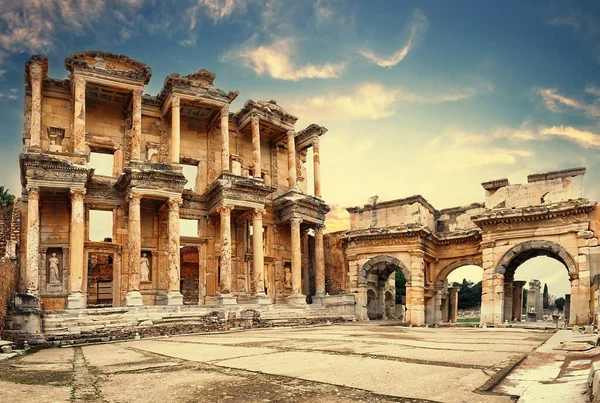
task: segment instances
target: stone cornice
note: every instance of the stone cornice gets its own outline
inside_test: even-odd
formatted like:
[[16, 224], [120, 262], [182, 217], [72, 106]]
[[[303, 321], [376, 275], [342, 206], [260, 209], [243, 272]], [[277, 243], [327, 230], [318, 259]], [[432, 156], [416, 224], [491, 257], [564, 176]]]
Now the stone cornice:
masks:
[[330, 211], [330, 207], [320, 199], [294, 190], [290, 190], [274, 200], [275, 207], [278, 211], [278, 222], [286, 222], [293, 218], [301, 218], [305, 223], [314, 224], [324, 224], [326, 214]]
[[127, 56], [108, 52], [96, 51], [86, 51], [70, 54], [65, 60], [64, 64], [66, 69], [72, 73], [77, 69], [93, 71], [104, 75], [131, 79], [147, 85], [152, 75], [152, 71], [150, 67], [143, 63], [132, 59]]
[[207, 203], [207, 209], [213, 211], [217, 206], [225, 201], [229, 204], [238, 205], [249, 207], [263, 206], [266, 202], [266, 197], [276, 189], [265, 186], [263, 181], [258, 179], [243, 177], [227, 173], [223, 173], [211, 185], [203, 196]]
[[221, 103], [229, 104], [239, 96], [239, 91], [231, 91], [227, 93], [213, 85], [215, 74], [201, 68], [198, 72], [184, 76], [174, 73], [169, 74], [165, 79], [163, 87], [156, 98], [163, 103], [167, 102], [170, 95], [174, 92], [185, 94], [195, 97], [206, 98], [217, 101]]
[[426, 226], [412, 226], [397, 227], [390, 229], [375, 229], [352, 231], [346, 232], [346, 242], [354, 241], [358, 242], [362, 241], [381, 240], [408, 238], [430, 239], [435, 243], [441, 245], [465, 243], [472, 241], [481, 241], [481, 230], [462, 231], [446, 234], [437, 234], [433, 232]]
[[51, 188], [55, 185], [63, 188], [65, 183], [72, 182], [75, 187], [83, 187], [93, 175], [94, 170], [81, 165], [77, 165], [65, 159], [53, 157], [44, 154], [36, 153], [24, 153], [19, 156], [21, 175], [21, 182], [24, 187], [31, 182], [39, 183], [39, 186], [42, 182]]
[[261, 121], [268, 123], [274, 126], [279, 127], [282, 131], [293, 130], [295, 124], [298, 119], [296, 116], [292, 115], [286, 111], [273, 100], [269, 101], [258, 101], [248, 100], [244, 105], [234, 116], [237, 120], [239, 129], [242, 130], [250, 123], [252, 116], [258, 116]]
[[383, 208], [406, 205], [418, 203], [428, 209], [433, 215], [437, 217], [438, 212], [425, 198], [420, 195], [415, 195], [405, 198], [386, 201], [378, 203], [371, 205], [365, 205], [362, 207], [355, 207], [347, 208], [346, 210], [351, 213], [359, 213], [376, 209]]
[[326, 133], [328, 129], [322, 126], [315, 124], [311, 124], [304, 129], [297, 132], [295, 142], [297, 151], [301, 151], [311, 146], [313, 141], [320, 136]]
[[528, 183], [533, 183], [541, 181], [546, 181], [555, 179], [560, 178], [571, 177], [583, 175], [587, 172], [585, 167], [581, 167], [579, 168], [573, 168], [562, 170], [536, 174], [528, 175], [527, 178]]
[[472, 221], [481, 228], [486, 225], [517, 222], [534, 221], [579, 214], [589, 212], [596, 206], [597, 202], [593, 202], [585, 199], [574, 200], [546, 205], [534, 206], [518, 208], [496, 209], [486, 211], [486, 213], [478, 215], [472, 217]]

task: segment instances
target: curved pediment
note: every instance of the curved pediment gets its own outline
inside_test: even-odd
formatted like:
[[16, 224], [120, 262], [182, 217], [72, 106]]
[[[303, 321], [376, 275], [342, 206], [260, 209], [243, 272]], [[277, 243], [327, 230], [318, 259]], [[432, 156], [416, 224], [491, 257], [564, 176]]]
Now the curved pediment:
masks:
[[69, 55], [65, 60], [65, 68], [72, 73], [74, 69], [81, 69], [95, 71], [106, 74], [129, 78], [143, 81], [146, 85], [151, 78], [152, 72], [150, 67], [143, 63], [132, 59], [127, 56], [119, 54], [114, 54], [109, 52], [91, 51], [86, 51]]

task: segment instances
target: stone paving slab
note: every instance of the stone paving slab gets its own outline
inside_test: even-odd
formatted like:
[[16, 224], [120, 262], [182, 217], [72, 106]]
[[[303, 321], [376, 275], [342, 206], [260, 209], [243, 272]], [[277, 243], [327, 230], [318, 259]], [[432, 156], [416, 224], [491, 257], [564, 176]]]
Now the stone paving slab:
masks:
[[139, 341], [127, 343], [129, 347], [152, 352], [166, 356], [199, 362], [211, 362], [236, 357], [254, 356], [273, 353], [277, 350], [263, 348], [220, 346], [201, 344], [195, 344], [175, 342], [164, 342], [159, 339], [150, 341]]

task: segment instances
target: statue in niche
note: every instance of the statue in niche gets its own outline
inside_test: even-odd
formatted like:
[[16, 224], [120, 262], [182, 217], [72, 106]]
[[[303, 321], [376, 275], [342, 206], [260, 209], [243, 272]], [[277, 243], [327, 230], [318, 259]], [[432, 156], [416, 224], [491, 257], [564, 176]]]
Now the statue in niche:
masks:
[[284, 268], [284, 284], [286, 288], [291, 288], [292, 286], [292, 276], [291, 269], [290, 267], [286, 265]]
[[151, 268], [149, 260], [146, 253], [143, 253], [140, 261], [140, 265], [141, 281], [145, 282], [149, 282], [150, 280], [150, 274]]
[[50, 284], [56, 285], [60, 285], [61, 284], [60, 277], [59, 259], [56, 257], [56, 253], [52, 253], [52, 256], [48, 259], [49, 265], [49, 280]]

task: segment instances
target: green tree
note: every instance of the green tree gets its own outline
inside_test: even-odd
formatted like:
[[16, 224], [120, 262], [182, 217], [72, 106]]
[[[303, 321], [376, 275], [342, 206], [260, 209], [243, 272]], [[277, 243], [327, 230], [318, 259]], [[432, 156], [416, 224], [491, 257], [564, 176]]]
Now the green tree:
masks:
[[395, 275], [396, 298], [396, 303], [401, 305], [402, 301], [402, 297], [406, 295], [406, 280], [402, 271], [403, 270], [396, 270]]
[[454, 282], [453, 285], [455, 287], [459, 287], [458, 302], [458, 309], [464, 309], [478, 307], [481, 305], [482, 286], [482, 282], [474, 283], [466, 279], [463, 279], [462, 283]]
[[546, 283], [544, 284], [543, 293], [543, 309], [548, 309], [550, 305], [548, 288]]
[[6, 188], [4, 186], [0, 186], [0, 206], [7, 206], [14, 203], [15, 197], [15, 196], [9, 193], [8, 189], [4, 189]]
[[556, 299], [554, 302], [555, 307], [559, 310], [562, 311], [564, 308], [565, 302], [565, 298], [563, 297], [558, 297], [560, 298], [556, 298]]

